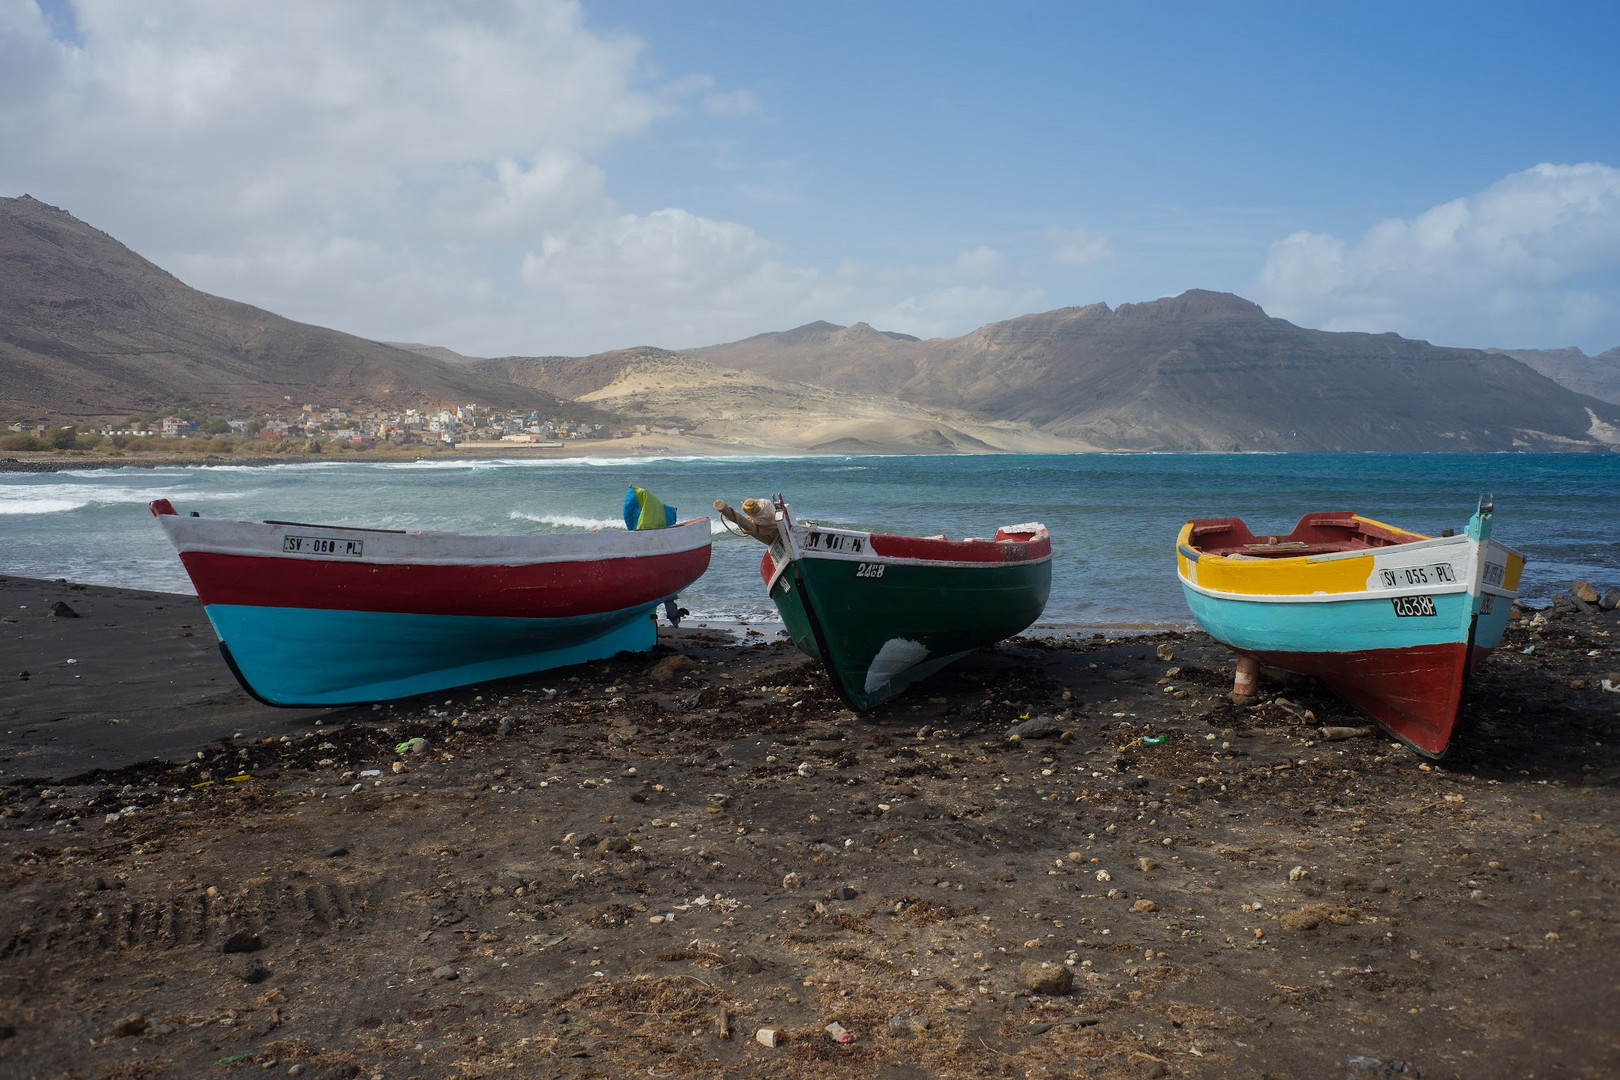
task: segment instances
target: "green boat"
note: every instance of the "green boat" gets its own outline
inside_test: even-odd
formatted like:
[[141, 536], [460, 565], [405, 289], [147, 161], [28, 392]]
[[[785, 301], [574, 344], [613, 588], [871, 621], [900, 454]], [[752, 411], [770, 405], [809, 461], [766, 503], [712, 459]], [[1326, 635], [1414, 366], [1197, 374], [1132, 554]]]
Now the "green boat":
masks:
[[827, 527], [796, 519], [780, 495], [773, 500], [745, 499], [740, 512], [717, 500], [721, 517], [768, 546], [759, 570], [793, 640], [802, 651], [823, 663], [834, 689], [853, 710], [868, 711], [964, 655], [1022, 632], [1041, 616], [1051, 587], [1051, 542], [1045, 526], [1033, 523], [1002, 527], [989, 539], [923, 538]]

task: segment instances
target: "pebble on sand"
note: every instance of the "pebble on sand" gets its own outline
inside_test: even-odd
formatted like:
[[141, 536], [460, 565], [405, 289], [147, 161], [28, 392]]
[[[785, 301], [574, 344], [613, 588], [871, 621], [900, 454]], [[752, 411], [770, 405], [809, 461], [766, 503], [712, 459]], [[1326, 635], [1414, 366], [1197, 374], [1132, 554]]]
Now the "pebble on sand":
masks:
[[1067, 994], [1073, 985], [1073, 975], [1067, 967], [1049, 962], [1031, 960], [1022, 962], [1019, 969], [1021, 985], [1028, 992], [1042, 995], [1057, 996]]
[[891, 1016], [889, 1026], [891, 1033], [903, 1037], [909, 1037], [929, 1028], [930, 1022], [927, 1018], [910, 1009], [903, 1009]]

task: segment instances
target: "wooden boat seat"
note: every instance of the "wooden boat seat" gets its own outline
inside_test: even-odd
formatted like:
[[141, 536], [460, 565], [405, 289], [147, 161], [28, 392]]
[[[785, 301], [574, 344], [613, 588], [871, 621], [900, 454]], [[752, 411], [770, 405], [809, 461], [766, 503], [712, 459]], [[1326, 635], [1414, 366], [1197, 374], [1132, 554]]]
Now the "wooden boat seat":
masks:
[[1308, 544], [1301, 542], [1245, 545], [1242, 551], [1221, 553], [1223, 557], [1237, 559], [1252, 559], [1259, 560], [1331, 554], [1366, 547], [1359, 544]]
[[1270, 559], [1328, 554], [1396, 545], [1422, 538], [1416, 534], [1404, 533], [1358, 517], [1351, 511], [1307, 513], [1288, 534], [1256, 536], [1239, 518], [1198, 519], [1193, 522], [1189, 540], [1194, 549], [1214, 556]]

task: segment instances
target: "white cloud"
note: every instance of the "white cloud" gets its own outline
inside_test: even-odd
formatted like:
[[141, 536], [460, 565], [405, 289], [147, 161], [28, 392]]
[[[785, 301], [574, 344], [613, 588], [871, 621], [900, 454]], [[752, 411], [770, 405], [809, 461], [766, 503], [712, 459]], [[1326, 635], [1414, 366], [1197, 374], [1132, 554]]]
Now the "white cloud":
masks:
[[[269, 5], [173, 0], [154, 6], [111, 0], [83, 0], [75, 6], [79, 45], [54, 41], [29, 0], [0, 1], [0, 193], [28, 193], [71, 210], [202, 289], [264, 305], [292, 317], [376, 336], [432, 335], [437, 319], [456, 320], [468, 278], [484, 282], [486, 296], [516, 295], [522, 251], [550, 230], [618, 214], [593, 156], [622, 139], [636, 137], [677, 107], [643, 82], [639, 41], [591, 32], [577, 2], [500, 0], [471, 7], [405, 2], [379, 6], [288, 0]], [[520, 306], [508, 304], [485, 328], [480, 346], [528, 338]], [[403, 278], [417, 282], [406, 326], [390, 326]]]
[[985, 285], [959, 285], [938, 288], [911, 294], [868, 315], [863, 320], [878, 328], [910, 334], [924, 339], [957, 336], [984, 324], [1042, 310], [1049, 306], [1044, 293], [1039, 288], [1019, 291]]
[[954, 279], [965, 277], [980, 279], [989, 279], [998, 276], [1002, 269], [1002, 258], [998, 252], [986, 246], [982, 246], [962, 253], [957, 257], [944, 272], [947, 277]]
[[[677, 347], [714, 343], [825, 318], [936, 336], [1027, 310], [1037, 293], [996, 287], [1006, 272], [1001, 254], [986, 245], [931, 267], [816, 268], [797, 264], [752, 226], [674, 207], [649, 211], [620, 205], [604, 162], [624, 159], [611, 151], [681, 114], [704, 145], [726, 145], [730, 123], [764, 108], [752, 90], [719, 86], [707, 73], [659, 74], [634, 36], [597, 32], [574, 0], [494, 0], [452, 6], [425, 0], [353, 5], [307, 0], [244, 5], [211, 0], [76, 0], [74, 32], [53, 34], [31, 0], [0, 0], [0, 195], [29, 194], [67, 209], [197, 287], [304, 321], [381, 339], [426, 341], [474, 354], [585, 353], [643, 342]], [[727, 177], [734, 189], [768, 189], [790, 204], [803, 196], [799, 175], [778, 161]]]
[[650, 291], [658, 295], [694, 299], [714, 287], [717, 282], [734, 279], [738, 273], [756, 269], [765, 261], [766, 245], [759, 236], [745, 226], [708, 220], [679, 209], [664, 209], [645, 216], [625, 215], [600, 223], [594, 229], [547, 236], [541, 250], [524, 257], [523, 280], [533, 288], [564, 290], [586, 288], [606, 280]]
[[1478, 193], [1436, 206], [1410, 220], [1392, 219], [1378, 223], [1356, 242], [1302, 230], [1274, 244], [1260, 276], [1259, 300], [1272, 315], [1330, 330], [1395, 331], [1445, 344], [1482, 346], [1571, 341], [1620, 319], [1620, 170], [1603, 164], [1541, 165], [1509, 176]]
[[1041, 287], [1009, 284], [1002, 254], [982, 245], [939, 264], [874, 268], [846, 265], [841, 273], [852, 321], [862, 321], [879, 328], [927, 338], [958, 336], [986, 323], [1040, 310], [1047, 305], [1047, 297]]
[[817, 309], [843, 302], [839, 286], [825, 287], [817, 271], [787, 265], [776, 258], [771, 246], [748, 226], [703, 218], [681, 209], [663, 209], [644, 216], [624, 214], [569, 231], [550, 234], [522, 260], [521, 279], [538, 300], [559, 301], [579, 318], [640, 329], [619, 344], [648, 343], [682, 347], [708, 344], [783, 326], [759, 324], [760, 315], [803, 322], [821, 317]]
[[439, 236], [450, 242], [498, 242], [538, 235], [549, 229], [564, 227], [571, 221], [606, 216], [614, 211], [605, 191], [605, 177], [602, 170], [565, 148], [547, 149], [526, 165], [508, 157], [496, 160], [492, 176], [469, 165], [434, 191], [432, 223]]
[[727, 117], [743, 116], [764, 111], [756, 93], [745, 88], [727, 92], [723, 92], [707, 95], [704, 100], [704, 110], [713, 115]]
[[1088, 266], [1114, 258], [1115, 252], [1107, 238], [1096, 235], [1083, 228], [1069, 229], [1058, 226], [1052, 226], [1046, 230], [1043, 239], [1049, 251], [1051, 261], [1063, 265]]

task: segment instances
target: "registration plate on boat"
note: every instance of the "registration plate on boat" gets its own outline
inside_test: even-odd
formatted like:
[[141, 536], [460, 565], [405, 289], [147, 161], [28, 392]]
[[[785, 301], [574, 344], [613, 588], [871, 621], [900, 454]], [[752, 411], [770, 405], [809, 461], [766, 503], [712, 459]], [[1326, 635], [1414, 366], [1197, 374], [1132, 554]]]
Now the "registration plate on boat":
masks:
[[363, 540], [324, 537], [302, 536], [288, 534], [283, 537], [283, 552], [288, 553], [360, 557], [363, 553]]
[[1387, 569], [1380, 570], [1381, 583], [1384, 587], [1389, 588], [1418, 585], [1455, 583], [1456, 578], [1452, 565], [1448, 563], [1435, 563], [1421, 566]]
[[1394, 597], [1391, 597], [1394, 613], [1398, 617], [1431, 617], [1437, 614], [1432, 596], [1424, 595]]

